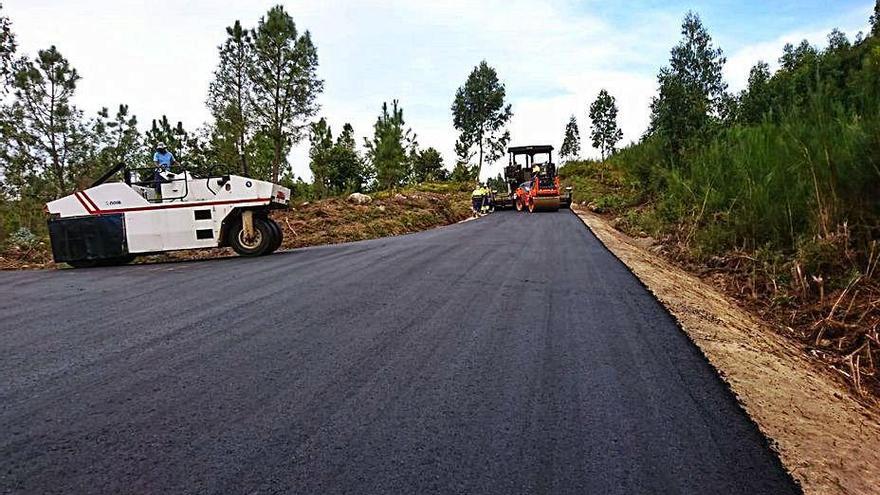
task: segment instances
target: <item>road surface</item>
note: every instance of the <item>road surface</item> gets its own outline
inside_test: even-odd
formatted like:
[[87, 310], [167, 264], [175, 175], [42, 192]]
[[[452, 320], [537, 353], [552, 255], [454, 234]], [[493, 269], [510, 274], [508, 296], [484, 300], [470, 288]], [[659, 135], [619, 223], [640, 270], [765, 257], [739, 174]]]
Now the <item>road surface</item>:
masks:
[[0, 274], [0, 491], [14, 493], [620, 493], [783, 494], [797, 491], [760, 434], [698, 351], [659, 304], [569, 211], [540, 214], [500, 213], [475, 221], [408, 236], [298, 250], [256, 259], [232, 259], [108, 268]]

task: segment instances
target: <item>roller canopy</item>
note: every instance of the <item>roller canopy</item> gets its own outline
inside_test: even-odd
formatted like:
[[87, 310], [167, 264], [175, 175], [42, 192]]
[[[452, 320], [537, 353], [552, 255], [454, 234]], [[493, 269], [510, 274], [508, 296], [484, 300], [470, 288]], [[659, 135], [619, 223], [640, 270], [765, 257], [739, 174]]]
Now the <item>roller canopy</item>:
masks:
[[524, 154], [531, 155], [542, 153], [549, 153], [553, 151], [553, 146], [549, 145], [530, 145], [532, 146], [527, 146], [509, 147], [508, 149], [509, 153], [516, 155], [520, 155]]

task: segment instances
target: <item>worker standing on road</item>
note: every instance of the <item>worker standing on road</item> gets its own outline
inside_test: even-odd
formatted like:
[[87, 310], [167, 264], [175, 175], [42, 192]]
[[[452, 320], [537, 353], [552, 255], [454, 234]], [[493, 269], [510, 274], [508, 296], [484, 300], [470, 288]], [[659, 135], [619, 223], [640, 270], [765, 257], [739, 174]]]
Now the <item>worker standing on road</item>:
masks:
[[492, 200], [492, 194], [491, 190], [488, 186], [488, 184], [483, 186], [483, 200], [481, 204], [481, 213], [485, 215], [486, 214], [490, 213], [491, 206]]
[[485, 188], [477, 181], [474, 191], [472, 193], [472, 206], [474, 213], [474, 217], [477, 217], [481, 213], [487, 196]]
[[176, 160], [171, 152], [167, 150], [165, 143], [161, 142], [157, 144], [153, 159], [155, 167], [154, 178], [154, 185], [157, 195], [161, 193], [161, 183], [165, 181], [161, 173], [170, 171], [171, 166], [177, 164]]

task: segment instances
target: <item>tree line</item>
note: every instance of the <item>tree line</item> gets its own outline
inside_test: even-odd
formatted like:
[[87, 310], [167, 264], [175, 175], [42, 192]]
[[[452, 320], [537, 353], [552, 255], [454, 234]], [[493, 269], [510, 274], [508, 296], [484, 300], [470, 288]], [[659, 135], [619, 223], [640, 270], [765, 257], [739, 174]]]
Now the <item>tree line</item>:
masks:
[[[669, 62], [657, 75], [658, 92], [652, 103], [649, 129], [639, 141], [614, 154], [608, 161], [637, 184], [643, 201], [656, 205], [655, 221], [661, 224], [688, 224], [688, 242], [695, 242], [705, 254], [733, 248], [782, 250], [788, 253], [806, 249], [817, 239], [833, 239], [838, 228], [845, 227], [849, 241], [866, 243], [880, 235], [880, 37], [880, 0], [870, 18], [870, 32], [857, 34], [851, 39], [837, 28], [831, 31], [823, 48], [806, 41], [784, 45], [774, 72], [766, 61], [758, 61], [749, 72], [747, 87], [740, 92], [731, 92], [721, 73], [727, 60], [697, 13], [689, 12], [682, 21], [680, 42], [671, 49]], [[855, 252], [866, 252], [866, 245], [859, 245]]]
[[[511, 116], [510, 105], [505, 103], [504, 87], [491, 67], [482, 61], [455, 95], [453, 107], [454, 124], [461, 134], [456, 146], [459, 159], [450, 173], [435, 148], [420, 149], [415, 133], [405, 124], [403, 108], [397, 100], [382, 104], [370, 138], [364, 139], [360, 152], [352, 125], [345, 123], [336, 137], [324, 117], [319, 118], [319, 99], [324, 83], [318, 75], [318, 53], [309, 31], [299, 29], [290, 14], [280, 5], [272, 7], [250, 28], [237, 20], [225, 30], [225, 39], [218, 47], [218, 61], [205, 101], [212, 119], [193, 130], [165, 115], [153, 118], [143, 133], [138, 117], [123, 103], [89, 114], [74, 103], [81, 76], [55, 45], [39, 51], [33, 56], [19, 53], [12, 23], [0, 8], [0, 219], [0, 238], [21, 227], [43, 232], [42, 204], [86, 186], [104, 171], [121, 162], [134, 167], [149, 167], [156, 144], [164, 141], [180, 163], [196, 175], [235, 173], [281, 183], [293, 188], [295, 195], [311, 198], [356, 191], [395, 188], [418, 182], [452, 180], [466, 182], [477, 177], [484, 160], [492, 161], [501, 155], [509, 137], [505, 127]], [[312, 183], [293, 177], [288, 157], [293, 145], [308, 139]], [[468, 163], [477, 155], [476, 166]]]
[[270, 9], [252, 29], [244, 29], [239, 21], [227, 29], [227, 38], [219, 48], [219, 61], [206, 101], [213, 120], [193, 131], [163, 115], [152, 120], [147, 132], [141, 132], [138, 119], [124, 103], [89, 116], [73, 103], [81, 76], [55, 45], [38, 51], [34, 57], [19, 53], [12, 24], [0, 9], [0, 91], [3, 97], [0, 112], [0, 210], [5, 232], [22, 226], [42, 231], [41, 204], [85, 186], [102, 172], [121, 161], [132, 166], [149, 166], [154, 145], [164, 141], [186, 167], [198, 174], [240, 173], [273, 181], [290, 180], [287, 155], [291, 147], [302, 139], [312, 117], [318, 112], [317, 98], [324, 84], [317, 76], [318, 54], [308, 31], [300, 33], [290, 15], [280, 5]]

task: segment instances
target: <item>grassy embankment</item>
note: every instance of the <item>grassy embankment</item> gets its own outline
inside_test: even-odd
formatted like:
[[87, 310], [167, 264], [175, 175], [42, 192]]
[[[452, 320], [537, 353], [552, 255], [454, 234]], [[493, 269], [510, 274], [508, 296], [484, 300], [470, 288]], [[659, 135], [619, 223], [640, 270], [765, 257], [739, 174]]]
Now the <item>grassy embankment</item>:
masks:
[[[455, 183], [426, 183], [394, 192], [383, 191], [372, 195], [373, 200], [370, 204], [358, 205], [347, 201], [345, 197], [333, 197], [305, 203], [296, 201], [289, 210], [273, 212], [273, 216], [284, 231], [285, 237], [282, 249], [355, 241], [411, 233], [457, 222], [470, 217], [470, 187]], [[46, 232], [42, 232], [25, 245], [15, 245], [9, 242], [0, 253], [0, 269], [50, 268], [54, 266]], [[141, 262], [206, 258], [233, 254], [229, 248], [197, 251], [181, 251], [165, 255], [140, 258]]]
[[559, 171], [575, 191], [575, 201], [613, 218], [614, 225], [628, 234], [656, 239], [659, 251], [712, 281], [775, 324], [783, 333], [799, 340], [810, 355], [824, 360], [850, 382], [857, 393], [880, 392], [880, 337], [880, 274], [877, 267], [880, 257], [880, 104], [854, 115], [815, 97], [808, 108], [772, 121], [722, 130], [706, 145], [691, 151], [687, 162], [672, 168], [656, 142], [650, 139], [619, 152], [606, 162], [571, 162]]

